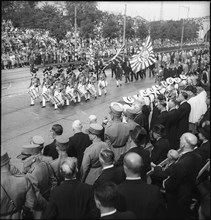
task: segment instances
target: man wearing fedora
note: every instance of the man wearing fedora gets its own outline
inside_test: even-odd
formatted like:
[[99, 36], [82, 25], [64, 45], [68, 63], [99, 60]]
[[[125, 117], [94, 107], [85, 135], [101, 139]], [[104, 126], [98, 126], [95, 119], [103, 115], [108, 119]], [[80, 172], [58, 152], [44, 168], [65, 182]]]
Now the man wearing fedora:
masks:
[[109, 146], [114, 153], [115, 155], [115, 159], [113, 160], [117, 161], [122, 153], [125, 153], [127, 150], [127, 143], [129, 135], [129, 133], [128, 126], [124, 123], [122, 121], [123, 106], [120, 103], [114, 102], [110, 104], [109, 108], [109, 112], [111, 119], [108, 123], [105, 128], [105, 142], [108, 143]]
[[89, 135], [89, 137], [92, 142], [92, 144], [88, 147], [85, 149], [83, 158], [80, 171], [80, 175], [81, 181], [89, 184], [92, 185], [98, 176], [102, 169], [101, 166], [99, 159], [99, 154], [102, 149], [104, 149], [108, 148], [108, 144], [102, 141], [101, 138], [101, 134], [103, 130], [103, 128], [101, 125], [97, 124], [91, 124], [88, 130], [87, 131]]
[[35, 207], [37, 203], [37, 199], [35, 194], [32, 188], [32, 184], [30, 182], [23, 174], [19, 174], [13, 175], [10, 170], [10, 159], [7, 153], [3, 148], [1, 151], [1, 202], [0, 215], [2, 219], [21, 219], [21, 213], [24, 206], [29, 211], [35, 208]]
[[49, 163], [53, 159], [50, 157], [43, 156], [41, 152], [42, 148], [40, 145], [32, 144], [27, 144], [23, 146], [22, 145], [22, 150], [20, 155], [16, 157], [23, 160], [23, 172], [24, 172], [27, 179], [31, 182], [36, 193], [37, 198], [38, 202], [37, 205], [34, 210], [34, 218], [36, 219], [40, 217], [42, 213], [43, 210], [45, 210], [49, 196], [50, 191], [54, 183], [56, 182], [53, 171], [50, 166]]

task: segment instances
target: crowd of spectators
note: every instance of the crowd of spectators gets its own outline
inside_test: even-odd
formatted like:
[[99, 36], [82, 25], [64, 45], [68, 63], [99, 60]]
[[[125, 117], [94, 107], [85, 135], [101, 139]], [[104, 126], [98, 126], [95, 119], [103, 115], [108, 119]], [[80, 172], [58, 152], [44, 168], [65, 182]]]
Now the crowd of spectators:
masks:
[[[31, 56], [35, 55], [35, 65], [44, 65], [60, 63], [66, 63], [74, 61], [88, 60], [90, 56], [90, 49], [95, 59], [102, 58], [108, 58], [114, 56], [122, 44], [122, 40], [120, 39], [107, 40], [107, 39], [100, 38], [92, 40], [84, 40], [77, 36], [77, 48], [75, 52], [75, 45], [74, 34], [68, 33], [67, 34], [65, 39], [58, 41], [53, 37], [51, 37], [49, 32], [47, 31], [36, 29], [32, 29], [14, 28], [13, 24], [9, 21], [3, 20], [1, 31], [2, 29], [1, 66], [2, 69], [9, 69], [19, 67], [29, 66], [30, 62]], [[127, 47], [125, 53], [129, 56], [135, 53], [138, 49], [137, 39], [132, 40], [128, 40]], [[155, 48], [168, 48], [174, 46], [179, 46], [179, 42], [168, 42], [170, 41], [162, 43], [160, 42], [155, 43], [153, 47]]]

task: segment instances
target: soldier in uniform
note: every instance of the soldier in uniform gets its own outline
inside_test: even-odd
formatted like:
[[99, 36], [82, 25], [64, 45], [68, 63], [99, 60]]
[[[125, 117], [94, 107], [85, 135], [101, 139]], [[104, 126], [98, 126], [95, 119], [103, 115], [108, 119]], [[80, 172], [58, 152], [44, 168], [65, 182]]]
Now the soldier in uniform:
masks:
[[104, 139], [105, 137], [105, 142], [108, 143], [109, 146], [114, 153], [115, 155], [115, 161], [117, 161], [119, 159], [120, 155], [126, 152], [127, 151], [127, 147], [126, 144], [128, 140], [129, 136], [129, 133], [128, 128], [126, 124], [122, 122], [122, 117], [123, 107], [121, 104], [114, 102], [110, 105], [109, 113], [111, 117], [111, 119], [105, 127], [105, 134]]
[[36, 195], [32, 189], [32, 185], [27, 178], [26, 179], [24, 175], [19, 174], [13, 175], [11, 172], [11, 168], [10, 159], [6, 151], [2, 149], [1, 154], [1, 209], [0, 207], [1, 213], [0, 212], [1, 219], [21, 219], [21, 214], [23, 207], [30, 212], [30, 210], [34, 209], [37, 203]]
[[98, 83], [98, 93], [100, 97], [102, 94], [102, 88], [104, 91], [105, 96], [107, 93], [106, 86], [107, 88], [107, 83], [105, 73], [101, 70], [99, 70]]
[[92, 144], [88, 147], [85, 149], [83, 158], [80, 170], [80, 174], [82, 182], [89, 183], [87, 184], [93, 185], [96, 179], [99, 175], [102, 169], [101, 166], [99, 159], [99, 154], [102, 149], [104, 149], [108, 148], [108, 144], [102, 141], [101, 138], [101, 133], [103, 132], [103, 128], [101, 125], [97, 124], [90, 124], [90, 126], [88, 130], [87, 131], [89, 135], [89, 137], [92, 142]]
[[[31, 89], [35, 89], [35, 91], [38, 95], [39, 93], [39, 86], [41, 85], [40, 80], [37, 76], [37, 71], [39, 70], [34, 68], [31, 73], [32, 73], [32, 76], [30, 84], [28, 88], [31, 90]], [[34, 106], [34, 99], [36, 98], [31, 97], [31, 102], [30, 106]]]
[[116, 81], [117, 87], [122, 86], [122, 77], [123, 73], [122, 68], [120, 63], [118, 62], [117, 66], [116, 75]]
[[47, 157], [42, 155], [41, 150], [43, 149], [38, 145], [32, 144], [28, 144], [23, 146], [22, 147], [22, 151], [18, 158], [24, 160], [23, 163], [23, 171], [26, 175], [25, 174], [26, 177], [32, 184], [36, 194], [36, 197], [38, 201], [37, 205], [34, 210], [34, 217], [35, 219], [39, 219], [46, 207], [50, 192], [53, 185], [56, 182], [53, 171], [49, 164], [52, 159], [51, 157]]

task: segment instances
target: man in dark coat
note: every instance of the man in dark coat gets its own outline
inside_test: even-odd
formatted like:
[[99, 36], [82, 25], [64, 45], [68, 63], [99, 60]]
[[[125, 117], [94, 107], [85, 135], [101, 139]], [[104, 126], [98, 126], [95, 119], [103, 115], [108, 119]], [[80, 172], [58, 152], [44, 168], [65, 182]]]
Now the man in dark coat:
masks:
[[124, 157], [127, 153], [132, 152], [136, 153], [141, 156], [141, 157], [143, 160], [143, 164], [142, 168], [140, 172], [140, 175], [143, 181], [147, 182], [147, 178], [146, 174], [150, 169], [150, 153], [148, 150], [144, 149], [146, 141], [147, 135], [146, 130], [142, 127], [138, 125], [138, 126], [135, 127], [135, 129], [130, 131], [129, 141], [130, 147], [128, 151], [120, 156], [119, 160], [114, 164], [122, 167], [123, 165], [123, 161]]
[[114, 78], [112, 77], [116, 76], [116, 62], [115, 61], [111, 61], [111, 65], [110, 63], [111, 69], [111, 77]]
[[117, 187], [115, 183], [111, 182], [106, 182], [99, 184], [94, 187], [94, 194], [95, 202], [97, 207], [100, 211], [101, 214], [100, 219], [136, 219], [136, 217], [134, 213], [130, 211], [120, 212], [115, 209], [115, 203], [117, 199]]
[[80, 171], [81, 164], [83, 159], [83, 155], [86, 148], [92, 144], [91, 140], [89, 139], [89, 135], [82, 132], [82, 129], [83, 127], [80, 121], [79, 120], [75, 120], [72, 125], [73, 130], [74, 134], [73, 136], [69, 138], [69, 146], [67, 150], [67, 153], [69, 157], [76, 157], [78, 160], [78, 168]]
[[179, 103], [178, 113], [177, 122], [176, 143], [176, 148], [179, 148], [180, 144], [180, 137], [186, 132], [188, 132], [189, 128], [189, 115], [191, 110], [191, 106], [190, 105], [187, 101], [188, 95], [187, 93], [182, 91], [183, 92], [180, 92], [178, 97], [177, 100], [180, 104]]
[[102, 183], [111, 181], [118, 185], [119, 184], [124, 181], [126, 177], [122, 166], [114, 166], [114, 152], [109, 149], [104, 149], [100, 152], [99, 159], [102, 166], [102, 171], [100, 175], [96, 180], [94, 184], [95, 187], [98, 184], [102, 184]]
[[136, 215], [137, 219], [147, 219], [164, 218], [166, 214], [166, 210], [164, 202], [160, 191], [158, 187], [154, 185], [150, 185], [142, 181], [140, 175], [140, 171], [143, 162], [141, 157], [136, 153], [129, 153], [125, 155], [123, 163], [124, 170], [126, 174], [126, 179], [124, 182], [117, 186], [119, 195], [116, 203], [116, 207], [118, 211], [122, 211], [131, 210]]
[[166, 134], [168, 141], [169, 139], [170, 148], [173, 149], [177, 150], [176, 147], [175, 142], [176, 144], [176, 135], [175, 135], [177, 131], [177, 116], [178, 112], [176, 108], [176, 107], [178, 104], [176, 100], [174, 99], [170, 99], [168, 103], [168, 111], [167, 115], [166, 130]]
[[166, 107], [167, 105], [165, 101], [161, 101], [159, 102], [158, 103], [157, 107], [160, 112], [160, 113], [156, 119], [155, 122], [155, 124], [163, 124], [161, 125], [166, 126], [167, 120], [167, 113], [168, 115]]
[[208, 90], [207, 92], [206, 102], [207, 106], [207, 110], [204, 115], [202, 115], [198, 123], [199, 127], [201, 127], [203, 122], [209, 120], [210, 122], [210, 93]]
[[59, 124], [54, 124], [51, 129], [50, 131], [53, 139], [55, 140], [50, 144], [45, 146], [43, 153], [44, 156], [49, 156], [53, 158], [53, 160], [57, 158], [58, 158], [58, 153], [56, 149], [56, 138], [58, 135], [62, 135], [63, 131], [63, 127]]
[[163, 181], [163, 187], [166, 191], [167, 204], [169, 215], [168, 217], [172, 219], [185, 219], [190, 217], [190, 208], [192, 196], [192, 192], [194, 188], [197, 175], [200, 169], [201, 157], [193, 151], [197, 144], [197, 137], [191, 133], [185, 133], [181, 136], [180, 147], [180, 157], [173, 167], [172, 171], [168, 177], [168, 178]]
[[61, 172], [65, 180], [58, 186], [53, 189], [50, 195], [49, 202], [45, 211], [43, 215], [43, 219], [75, 219], [92, 218], [96, 218], [99, 214], [94, 203], [94, 199], [91, 186], [85, 183], [81, 183], [76, 177], [77, 173], [77, 159], [73, 157], [74, 158], [66, 158], [64, 162], [61, 165]]

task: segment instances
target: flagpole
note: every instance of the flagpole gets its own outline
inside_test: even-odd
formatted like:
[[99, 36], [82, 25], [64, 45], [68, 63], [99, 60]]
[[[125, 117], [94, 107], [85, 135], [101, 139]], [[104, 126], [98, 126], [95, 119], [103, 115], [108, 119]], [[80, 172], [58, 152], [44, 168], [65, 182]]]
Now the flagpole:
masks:
[[125, 40], [126, 26], [126, 6], [127, 6], [125, 3], [125, 9], [124, 22], [123, 36], [123, 45], [125, 45]]
[[77, 39], [76, 35], [77, 29], [77, 19], [76, 21], [77, 13], [77, 7], [75, 3], [75, 53], [76, 55], [77, 43]]

